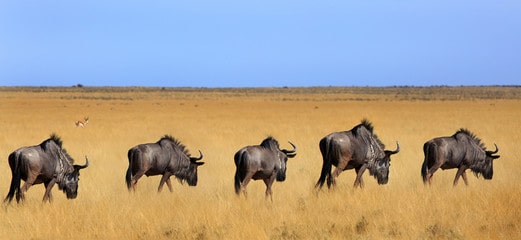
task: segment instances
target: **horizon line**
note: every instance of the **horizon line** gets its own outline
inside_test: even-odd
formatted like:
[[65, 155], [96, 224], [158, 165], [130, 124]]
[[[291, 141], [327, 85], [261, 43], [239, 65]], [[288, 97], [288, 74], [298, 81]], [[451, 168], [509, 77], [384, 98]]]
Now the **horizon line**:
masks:
[[238, 86], [216, 87], [194, 86], [163, 86], [141, 85], [130, 85], [126, 86], [120, 85], [89, 85], [77, 84], [72, 86], [58, 85], [14, 85], [8, 86], [4, 85], [0, 85], [0, 88], [144, 88], [175, 89], [257, 89], [278, 88], [282, 89], [297, 88], [438, 88], [442, 87], [449, 88], [478, 87], [521, 87], [521, 84], [501, 84], [479, 85], [409, 85], [389, 85], [383, 86], [361, 85], [327, 85], [305, 86]]

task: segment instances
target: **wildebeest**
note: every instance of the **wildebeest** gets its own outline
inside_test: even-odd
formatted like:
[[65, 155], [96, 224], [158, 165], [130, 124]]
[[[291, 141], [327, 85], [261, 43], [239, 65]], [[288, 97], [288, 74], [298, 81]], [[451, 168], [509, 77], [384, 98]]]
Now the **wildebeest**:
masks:
[[126, 183], [129, 190], [133, 189], [135, 192], [137, 181], [144, 175], [149, 176], [158, 175], [162, 176], [157, 192], [161, 192], [165, 181], [171, 193], [173, 191], [170, 179], [173, 174], [180, 182], [187, 181], [189, 186], [196, 186], [198, 181], [197, 168], [205, 163], [197, 161], [204, 158], [200, 150], [200, 157], [191, 157], [189, 152], [183, 144], [178, 140], [169, 135], [165, 135], [156, 143], [141, 144], [129, 149], [128, 154], [129, 166], [126, 173]]
[[234, 154], [234, 159], [236, 167], [235, 180], [235, 191], [239, 196], [241, 189], [246, 196], [246, 187], [251, 179], [256, 180], [262, 179], [266, 185], [266, 197], [270, 196], [271, 201], [272, 199], [272, 192], [271, 187], [275, 179], [278, 181], [284, 181], [286, 177], [287, 162], [288, 158], [292, 158], [296, 156], [296, 147], [293, 143], [289, 142], [292, 146], [293, 150], [280, 149], [278, 141], [270, 136], [262, 141], [260, 145], [250, 146], [242, 148]]
[[[77, 197], [79, 174], [80, 169], [86, 168], [89, 164], [87, 156], [85, 165], [73, 165], [74, 161], [62, 146], [62, 141], [56, 134], [52, 134], [50, 138], [35, 146], [22, 147], [16, 150], [9, 155], [8, 159], [12, 174], [12, 179], [9, 191], [4, 201], [11, 202], [15, 194], [17, 202], [25, 199], [24, 194], [32, 185], [44, 183], [46, 190], [42, 201], [52, 201], [52, 195], [51, 191], [54, 184], [58, 184], [59, 189], [65, 193], [68, 199], [73, 199]], [[20, 183], [21, 180], [26, 181], [20, 190]]]
[[[327, 177], [327, 186], [336, 185], [336, 179], [342, 171], [348, 170], [354, 168], [357, 174], [354, 184], [355, 189], [357, 186], [363, 187], [362, 175], [367, 168], [371, 175], [375, 177], [379, 184], [386, 184], [388, 181], [390, 162], [390, 156], [399, 152], [399, 143], [395, 151], [386, 150], [384, 145], [373, 132], [373, 126], [369, 121], [364, 119], [361, 123], [350, 130], [351, 131], [335, 132], [330, 134], [321, 139], [319, 145], [323, 160], [323, 164], [320, 177], [316, 185], [317, 188], [322, 188]], [[332, 165], [337, 167], [331, 174]]]
[[485, 179], [490, 180], [493, 176], [493, 160], [499, 158], [499, 155], [492, 155], [498, 152], [498, 148], [495, 143], [495, 151], [487, 151], [480, 139], [476, 137], [473, 133], [466, 129], [461, 128], [452, 136], [434, 138], [426, 142], [423, 147], [425, 157], [421, 170], [422, 177], [425, 184], [431, 184], [433, 174], [439, 167], [443, 170], [447, 169], [458, 168], [454, 181], [452, 185], [456, 186], [461, 175], [466, 185], [468, 185], [468, 183], [465, 171], [470, 168], [477, 177], [481, 174]]

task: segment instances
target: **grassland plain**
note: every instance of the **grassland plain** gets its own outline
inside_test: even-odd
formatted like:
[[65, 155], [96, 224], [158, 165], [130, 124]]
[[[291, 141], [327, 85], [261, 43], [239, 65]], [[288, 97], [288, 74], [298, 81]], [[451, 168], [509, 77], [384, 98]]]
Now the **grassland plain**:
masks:
[[[521, 87], [435, 87], [431, 88], [289, 88], [259, 89], [81, 88], [0, 88], [0, 160], [0, 194], [7, 194], [11, 176], [7, 160], [9, 153], [22, 146], [38, 144], [54, 132], [61, 136], [66, 149], [81, 164], [87, 154], [92, 164], [82, 172], [78, 199], [69, 200], [55, 187], [53, 204], [41, 204], [44, 191], [42, 184], [34, 186], [27, 192], [25, 204], [3, 204], [0, 213], [0, 239], [303, 239], [517, 239], [521, 237], [521, 155], [517, 150], [521, 134]], [[317, 142], [329, 132], [347, 130], [364, 118], [373, 122], [376, 134], [391, 149], [398, 140], [402, 152], [393, 156], [389, 184], [380, 187], [366, 172], [364, 189], [353, 189], [354, 171], [341, 173], [336, 190], [314, 190], [322, 162]], [[136, 144], [157, 141], [163, 134], [170, 134], [181, 140], [193, 154], [200, 149], [204, 154], [205, 165], [199, 169], [199, 182], [196, 188], [174, 182], [174, 192], [156, 193], [160, 177], [141, 178], [136, 193], [129, 193], [124, 183], [124, 177], [128, 162], [126, 155], [128, 149]], [[469, 187], [462, 184], [452, 187], [455, 171], [440, 171], [435, 174], [432, 187], [425, 187], [421, 181], [420, 168], [423, 159], [422, 144], [433, 137], [450, 135], [462, 127], [470, 129], [491, 149], [496, 142], [501, 158], [494, 163], [494, 178], [490, 181], [476, 178], [469, 173]], [[233, 190], [233, 154], [243, 146], [256, 144], [269, 135], [276, 137], [284, 148], [290, 148], [290, 140], [298, 146], [297, 157], [289, 161], [286, 182], [274, 184], [273, 203], [264, 199], [265, 185], [261, 182], [252, 182], [248, 187], [248, 199], [236, 196]], [[89, 115], [90, 123], [84, 128], [76, 128], [73, 122]]]

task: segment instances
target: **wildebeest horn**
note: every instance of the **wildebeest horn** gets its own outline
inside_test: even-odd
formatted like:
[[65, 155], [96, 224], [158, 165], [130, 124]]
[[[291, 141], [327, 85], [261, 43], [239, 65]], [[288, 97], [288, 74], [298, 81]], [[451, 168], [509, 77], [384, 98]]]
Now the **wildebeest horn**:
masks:
[[78, 169], [82, 169], [85, 168], [89, 166], [89, 161], [87, 156], [85, 156], [86, 161], [85, 165], [81, 166], [83, 165], [74, 165], [74, 168], [80, 170]]
[[200, 157], [198, 158], [194, 157], [190, 157], [190, 160], [193, 162], [200, 160], [203, 158], [203, 155], [201, 151], [199, 150], [198, 150], [200, 154]]
[[292, 144], [293, 150], [288, 150], [284, 149], [281, 151], [287, 154], [289, 153], [290, 154], [295, 153], [297, 151], [297, 147], [292, 143], [289, 141], [288, 142], [291, 146]]
[[204, 164], [204, 162], [197, 162], [197, 161], [202, 159], [203, 157], [203, 155], [201, 151], [199, 149], [200, 157], [198, 158], [194, 157], [190, 157], [190, 162], [199, 166]]
[[397, 147], [395, 151], [391, 151], [390, 153], [393, 154], [395, 154], [399, 152], [400, 150], [400, 146], [398, 142], [396, 142], [397, 146]]
[[486, 151], [489, 155], [494, 154], [498, 152], [498, 148], [496, 144], [494, 142], [494, 145], [496, 149], [495, 151]]
[[398, 142], [396, 142], [397, 146], [396, 150], [395, 151], [387, 150], [384, 151], [386, 155], [390, 156], [391, 155], [398, 153], [400, 151], [400, 147]]

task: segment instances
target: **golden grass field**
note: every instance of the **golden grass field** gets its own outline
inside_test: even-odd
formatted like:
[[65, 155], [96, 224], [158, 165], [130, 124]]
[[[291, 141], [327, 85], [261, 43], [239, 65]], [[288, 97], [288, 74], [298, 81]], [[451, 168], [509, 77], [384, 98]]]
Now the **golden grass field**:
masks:
[[[3, 204], [0, 214], [0, 239], [517, 239], [521, 238], [521, 153], [516, 149], [521, 141], [521, 87], [434, 87], [430, 88], [319, 88], [227, 89], [93, 88], [0, 88], [0, 196], [4, 198], [8, 191], [11, 175], [7, 160], [8, 155], [19, 147], [39, 144], [54, 132], [61, 136], [64, 148], [82, 165], [87, 154], [92, 164], [81, 172], [78, 199], [68, 201], [55, 185], [52, 203], [42, 203], [44, 185], [35, 185], [27, 192], [25, 204]], [[396, 140], [400, 143], [401, 152], [393, 156], [389, 184], [381, 186], [366, 172], [364, 189], [353, 189], [354, 171], [342, 172], [335, 190], [314, 190], [322, 164], [318, 143], [322, 137], [334, 131], [348, 130], [365, 118], [370, 119], [375, 128], [375, 132], [388, 148], [394, 149]], [[469, 185], [452, 186], [455, 170], [437, 171], [431, 187], [424, 186], [419, 172], [423, 159], [422, 144], [433, 137], [451, 135], [461, 127], [469, 128], [491, 149], [496, 142], [501, 156], [494, 164], [494, 178], [490, 181], [475, 177], [469, 170]], [[199, 168], [199, 183], [195, 188], [173, 181], [174, 192], [170, 193], [167, 187], [158, 195], [159, 176], [140, 178], [137, 193], [128, 193], [124, 179], [127, 166], [127, 150], [137, 144], [155, 142], [164, 134], [170, 134], [179, 139], [196, 156], [199, 149], [203, 152], [206, 164]], [[273, 185], [273, 202], [265, 200], [263, 181], [252, 181], [248, 187], [248, 198], [236, 196], [233, 189], [234, 153], [243, 146], [259, 144], [269, 134], [278, 139], [282, 148], [292, 148], [287, 142], [291, 141], [298, 146], [297, 157], [289, 160], [286, 181]], [[90, 123], [84, 128], [76, 128], [73, 122], [89, 115]]]

